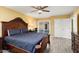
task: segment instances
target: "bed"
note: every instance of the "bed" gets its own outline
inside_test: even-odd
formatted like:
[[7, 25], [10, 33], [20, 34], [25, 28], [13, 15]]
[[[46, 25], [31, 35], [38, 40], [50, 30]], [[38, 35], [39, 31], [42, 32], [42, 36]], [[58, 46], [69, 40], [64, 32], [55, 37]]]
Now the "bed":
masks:
[[[5, 48], [12, 52], [17, 53], [27, 53], [25, 52], [34, 53], [41, 53], [45, 51], [47, 44], [48, 42], [49, 44], [49, 36], [46, 34], [41, 33], [33, 32], [26, 31], [26, 32], [22, 32], [23, 29], [25, 30], [24, 31], [26, 30], [25, 29], [28, 29], [28, 24], [23, 21], [24, 20], [19, 17], [16, 18], [8, 22], [2, 22], [2, 30], [3, 44], [3, 48], [7, 47]], [[14, 30], [12, 29], [17, 29], [21, 31], [21, 32], [20, 34], [14, 35], [10, 35], [8, 32], [8, 30]]]

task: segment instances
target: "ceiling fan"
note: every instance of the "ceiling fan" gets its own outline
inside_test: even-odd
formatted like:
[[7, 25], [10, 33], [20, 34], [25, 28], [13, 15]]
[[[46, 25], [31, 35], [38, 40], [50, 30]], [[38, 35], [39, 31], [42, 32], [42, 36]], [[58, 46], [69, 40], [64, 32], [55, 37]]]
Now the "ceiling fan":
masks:
[[47, 6], [32, 6], [32, 8], [37, 9], [32, 11], [32, 12], [36, 12], [36, 11], [40, 14], [43, 12], [51, 12], [49, 10], [45, 10], [45, 8], [49, 7]]

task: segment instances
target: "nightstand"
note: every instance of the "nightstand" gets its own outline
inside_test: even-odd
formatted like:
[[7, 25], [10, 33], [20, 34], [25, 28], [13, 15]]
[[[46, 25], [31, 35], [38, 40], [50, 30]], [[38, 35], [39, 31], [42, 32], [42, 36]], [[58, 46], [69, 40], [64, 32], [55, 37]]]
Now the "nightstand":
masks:
[[2, 53], [2, 38], [0, 38], [0, 53]]

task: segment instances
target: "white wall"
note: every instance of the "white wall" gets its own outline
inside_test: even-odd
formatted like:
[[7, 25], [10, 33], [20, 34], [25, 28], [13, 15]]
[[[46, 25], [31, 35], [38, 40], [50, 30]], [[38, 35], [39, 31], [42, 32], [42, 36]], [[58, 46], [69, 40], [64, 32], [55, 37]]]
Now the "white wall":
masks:
[[60, 37], [67, 38], [71, 39], [71, 20], [69, 19], [55, 19], [54, 22], [54, 36], [56, 37]]
[[76, 33], [77, 33], [77, 15], [75, 14], [70, 18], [73, 19], [73, 32]]

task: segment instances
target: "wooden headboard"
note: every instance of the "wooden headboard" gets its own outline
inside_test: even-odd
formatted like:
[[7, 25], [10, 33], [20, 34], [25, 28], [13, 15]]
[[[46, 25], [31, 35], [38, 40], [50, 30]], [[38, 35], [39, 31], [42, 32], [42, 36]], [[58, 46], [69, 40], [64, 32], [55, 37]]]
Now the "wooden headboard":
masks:
[[24, 28], [28, 29], [28, 24], [23, 21], [24, 20], [19, 17], [16, 18], [8, 22], [2, 22], [2, 36], [3, 38], [8, 35], [7, 30], [10, 29], [17, 29]]

